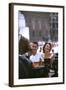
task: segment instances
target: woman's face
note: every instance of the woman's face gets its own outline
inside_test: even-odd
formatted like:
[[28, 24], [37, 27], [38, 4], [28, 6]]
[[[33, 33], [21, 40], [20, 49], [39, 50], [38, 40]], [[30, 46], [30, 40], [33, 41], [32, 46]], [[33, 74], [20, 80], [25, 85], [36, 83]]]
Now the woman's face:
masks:
[[44, 47], [45, 52], [50, 52], [50, 47], [51, 49], [50, 44], [46, 44], [45, 49]]

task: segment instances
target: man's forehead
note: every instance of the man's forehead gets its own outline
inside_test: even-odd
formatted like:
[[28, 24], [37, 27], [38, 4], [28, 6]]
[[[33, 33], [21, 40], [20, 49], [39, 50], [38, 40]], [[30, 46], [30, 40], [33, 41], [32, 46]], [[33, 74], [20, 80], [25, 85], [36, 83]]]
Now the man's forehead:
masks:
[[37, 44], [33, 43], [33, 46], [37, 46]]
[[37, 45], [35, 43], [31, 43], [31, 49], [37, 49]]

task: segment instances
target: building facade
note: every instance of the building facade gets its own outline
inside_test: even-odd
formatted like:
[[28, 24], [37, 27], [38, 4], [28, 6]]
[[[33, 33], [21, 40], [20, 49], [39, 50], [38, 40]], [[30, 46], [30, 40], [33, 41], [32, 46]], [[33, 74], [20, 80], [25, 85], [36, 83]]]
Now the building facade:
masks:
[[30, 41], [33, 41], [31, 42], [36, 41], [40, 41], [38, 40], [42, 41], [40, 40], [46, 41], [50, 41], [48, 40], [54, 41], [58, 41], [58, 14], [57, 13], [53, 13], [43, 12], [45, 13], [41, 12], [34, 12], [22, 11], [24, 12], [20, 12], [24, 15], [25, 19], [26, 27], [29, 27], [29, 33]]

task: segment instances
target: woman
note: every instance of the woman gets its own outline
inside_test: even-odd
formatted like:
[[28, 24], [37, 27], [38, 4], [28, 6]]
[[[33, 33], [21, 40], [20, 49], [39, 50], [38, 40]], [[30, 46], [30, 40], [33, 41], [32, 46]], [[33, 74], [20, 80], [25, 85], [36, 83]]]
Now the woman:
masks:
[[44, 58], [45, 70], [45, 76], [48, 77], [49, 77], [49, 72], [52, 65], [52, 62], [54, 55], [55, 54], [51, 53], [50, 52], [52, 48], [52, 47], [51, 43], [45, 43], [45, 45], [43, 47]]

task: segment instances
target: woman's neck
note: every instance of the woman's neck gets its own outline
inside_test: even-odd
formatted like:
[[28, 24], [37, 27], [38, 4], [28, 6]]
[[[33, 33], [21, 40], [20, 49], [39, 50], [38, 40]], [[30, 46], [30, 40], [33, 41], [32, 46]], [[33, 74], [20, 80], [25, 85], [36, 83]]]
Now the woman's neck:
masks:
[[51, 53], [49, 52], [45, 52], [45, 55], [49, 55]]
[[50, 58], [51, 54], [50, 52], [46, 52], [45, 54], [45, 58]]

